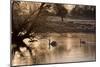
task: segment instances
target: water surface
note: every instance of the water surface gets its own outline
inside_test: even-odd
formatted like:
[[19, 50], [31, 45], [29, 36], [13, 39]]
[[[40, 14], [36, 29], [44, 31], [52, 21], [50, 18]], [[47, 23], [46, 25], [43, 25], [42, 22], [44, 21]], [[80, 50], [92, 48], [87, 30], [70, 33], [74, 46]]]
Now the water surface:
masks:
[[[40, 42], [40, 44], [38, 48], [34, 49], [32, 49], [33, 53], [33, 59], [30, 55], [28, 51], [28, 50], [24, 52], [25, 57], [21, 57], [18, 52], [16, 53], [12, 63], [14, 64], [12, 65], [23, 65], [38, 64], [54, 63], [70, 62], [88, 61], [95, 61], [96, 59], [96, 35], [93, 33], [48, 33], [50, 34], [42, 35], [41, 35], [39, 40]], [[54, 41], [58, 42], [57, 43], [57, 46], [55, 47], [50, 46], [50, 50], [49, 47], [49, 38], [51, 42]], [[80, 42], [82, 41], [86, 42], [84, 43]]]

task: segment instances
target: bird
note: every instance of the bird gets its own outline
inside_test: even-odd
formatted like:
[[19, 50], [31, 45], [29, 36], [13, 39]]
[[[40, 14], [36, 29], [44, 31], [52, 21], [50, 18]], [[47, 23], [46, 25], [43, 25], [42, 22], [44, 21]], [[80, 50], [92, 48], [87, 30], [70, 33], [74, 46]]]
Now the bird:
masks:
[[57, 46], [57, 42], [55, 41], [51, 41], [49, 38], [49, 50], [50, 49], [52, 48], [50, 46], [55, 47]]
[[81, 45], [82, 44], [87, 44], [87, 42], [83, 40], [80, 39], [80, 47]]
[[80, 43], [85, 44], [86, 44], [86, 41], [84, 41], [80, 39]]

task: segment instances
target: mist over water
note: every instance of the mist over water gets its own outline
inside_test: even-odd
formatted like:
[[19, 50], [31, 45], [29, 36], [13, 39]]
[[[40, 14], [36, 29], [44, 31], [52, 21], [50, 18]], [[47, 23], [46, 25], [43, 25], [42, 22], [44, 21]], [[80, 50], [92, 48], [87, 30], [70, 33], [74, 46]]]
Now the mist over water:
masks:
[[[86, 61], [95, 61], [96, 59], [96, 35], [93, 33], [50, 33], [42, 35], [41, 36], [41, 32], [40, 35], [37, 37], [41, 37], [39, 39], [39, 46], [33, 49], [32, 50], [33, 55], [31, 58], [29, 51], [27, 49], [23, 48], [22, 48], [24, 56], [25, 57], [21, 57], [19, 53], [17, 51], [15, 54], [14, 58], [12, 60], [12, 64], [15, 65], [23, 65], [38, 64], [56, 63], [71, 62]], [[49, 47], [49, 39], [52, 41], [50, 42], [55, 41], [57, 42], [57, 46], [55, 47], [50, 46], [50, 50]], [[80, 39], [81, 40], [85, 42], [86, 43], [81, 43]], [[34, 47], [34, 46], [35, 45], [31, 46]]]

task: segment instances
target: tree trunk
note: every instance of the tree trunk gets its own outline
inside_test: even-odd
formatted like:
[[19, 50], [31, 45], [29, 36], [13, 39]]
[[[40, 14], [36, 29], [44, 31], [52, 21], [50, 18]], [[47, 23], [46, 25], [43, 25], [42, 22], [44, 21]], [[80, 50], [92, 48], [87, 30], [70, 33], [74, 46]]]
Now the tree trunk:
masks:
[[62, 23], [64, 21], [62, 15], [61, 18]]

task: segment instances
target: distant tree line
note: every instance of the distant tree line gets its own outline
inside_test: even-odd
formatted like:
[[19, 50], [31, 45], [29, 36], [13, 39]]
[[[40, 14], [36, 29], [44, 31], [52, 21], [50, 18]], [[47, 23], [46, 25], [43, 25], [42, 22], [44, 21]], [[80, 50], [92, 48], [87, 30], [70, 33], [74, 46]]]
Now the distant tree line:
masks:
[[96, 7], [94, 6], [89, 6], [85, 5], [79, 6], [81, 5], [74, 5], [76, 6], [72, 9], [71, 14], [73, 16], [79, 16], [88, 17], [95, 18], [96, 16]]

